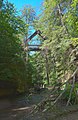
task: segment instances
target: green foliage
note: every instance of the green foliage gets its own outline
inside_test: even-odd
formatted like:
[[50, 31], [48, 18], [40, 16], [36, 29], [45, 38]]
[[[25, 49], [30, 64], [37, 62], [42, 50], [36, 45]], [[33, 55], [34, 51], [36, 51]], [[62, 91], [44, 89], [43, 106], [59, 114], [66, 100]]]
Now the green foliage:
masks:
[[[9, 81], [14, 82], [17, 87], [17, 91], [23, 92], [33, 84], [31, 83], [50, 83], [50, 85], [59, 84], [60, 84], [66, 81], [72, 75], [74, 71], [77, 66], [76, 62], [74, 62], [75, 55], [77, 55], [78, 49], [77, 47], [78, 43], [78, 1], [76, 0], [71, 0], [73, 1], [67, 0], [45, 0], [42, 7], [42, 12], [38, 19], [36, 19], [36, 15], [34, 10], [31, 6], [27, 5], [22, 9], [22, 16], [20, 17], [17, 12], [13, 5], [13, 4], [7, 2], [3, 4], [3, 1], [0, 2], [0, 80], [5, 81]], [[23, 43], [23, 38], [27, 38], [29, 34], [31, 29], [34, 28], [31, 26], [35, 26], [33, 27], [38, 30], [38, 29], [42, 31], [42, 35], [47, 37], [47, 40], [43, 41], [39, 36], [39, 40], [41, 41], [42, 45], [41, 47], [42, 51], [31, 55], [31, 57], [29, 54], [29, 58], [27, 62], [26, 60], [26, 56], [27, 58], [25, 51], [22, 49], [27, 46], [23, 44], [23, 47], [19, 46]], [[64, 93], [64, 98], [67, 100], [69, 96], [71, 85], [69, 85], [65, 94]], [[74, 103], [75, 99], [76, 90], [72, 93], [72, 97], [71, 99], [72, 103]], [[75, 89], [77, 88], [76, 86]]]
[[[62, 83], [63, 82], [71, 76], [75, 69], [77, 67], [72, 59], [73, 59], [75, 55], [73, 54], [72, 53], [73, 49], [74, 48], [69, 45], [72, 44], [76, 46], [78, 42], [78, 36], [77, 32], [78, 28], [77, 24], [78, 18], [78, 12], [77, 8], [78, 4], [77, 0], [73, 0], [72, 2], [69, 0], [60, 0], [56, 1], [50, 0], [49, 1], [45, 0], [42, 7], [42, 12], [38, 21], [35, 21], [35, 25], [33, 26], [37, 29], [40, 29], [43, 33], [43, 35], [47, 37], [47, 40], [44, 41], [41, 48], [45, 50], [43, 51], [47, 51], [44, 56], [47, 56], [48, 60], [47, 62], [48, 68], [49, 80], [51, 85], [58, 83]], [[46, 69], [43, 68], [46, 68], [42, 66], [45, 66], [45, 57], [43, 57], [42, 56], [41, 61], [44, 61], [44, 63], [42, 65], [40, 62], [40, 64], [42, 67], [42, 72], [39, 73], [40, 77], [41, 75], [43, 80], [44, 79], [46, 75]], [[37, 57], [36, 58], [37, 60]]]
[[[41, 60], [42, 59], [42, 56], [40, 55], [40, 53], [37, 53], [37, 54], [32, 55], [32, 57], [31, 57], [31, 62], [33, 66], [33, 74], [32, 74], [32, 81], [33, 83], [42, 83], [43, 82], [43, 80], [46, 80], [44, 79], [42, 74], [45, 74], [43, 73], [43, 69], [44, 69], [43, 63], [42, 63], [42, 60]], [[43, 67], [42, 66], [43, 66]], [[42, 74], [41, 73], [42, 73]]]
[[[31, 5], [24, 5], [24, 6], [21, 11], [21, 15], [22, 13], [21, 17], [24, 21], [26, 25], [26, 31], [24, 32], [24, 36], [27, 40], [27, 38], [31, 31], [33, 27], [33, 23], [36, 18], [36, 13], [34, 9]], [[24, 25], [24, 27], [25, 27], [25, 26]]]
[[[23, 25], [25, 25], [24, 21], [21, 20], [19, 16], [16, 15], [16, 11], [13, 5], [13, 4], [7, 2], [3, 4], [5, 5], [3, 6], [2, 7], [2, 8], [0, 12], [0, 81], [4, 81], [4, 83], [3, 84], [7, 82], [8, 83], [15, 84], [16, 88], [14, 87], [13, 86], [14, 91], [13, 89], [14, 92], [18, 91], [19, 92], [23, 92], [27, 91], [27, 90], [31, 85], [32, 81], [31, 76], [31, 72], [29, 75], [28, 71], [27, 71], [30, 66], [29, 64], [25, 64], [24, 60], [23, 59], [23, 53], [22, 48], [21, 46], [22, 42], [19, 37], [19, 34], [23, 35], [23, 32], [25, 32], [26, 28], [24, 28], [25, 26]], [[9, 84], [7, 90], [10, 87]], [[31, 77], [28, 77], [29, 76]]]
[[71, 5], [70, 6], [70, 7], [66, 15], [66, 22], [68, 29], [68, 30], [72, 37], [78, 37], [78, 1], [77, 0], [73, 0]]
[[[73, 90], [71, 98], [70, 103], [74, 104], [78, 103], [78, 98], [77, 94], [78, 90], [78, 83], [75, 83], [74, 90]], [[63, 98], [66, 102], [69, 98], [69, 96], [72, 85], [69, 84], [64, 94], [63, 93]]]
[[22, 16], [25, 21], [28, 25], [32, 23], [33, 23], [34, 20], [36, 15], [34, 8], [31, 8], [33, 7], [29, 5], [25, 5], [21, 11], [22, 11]]

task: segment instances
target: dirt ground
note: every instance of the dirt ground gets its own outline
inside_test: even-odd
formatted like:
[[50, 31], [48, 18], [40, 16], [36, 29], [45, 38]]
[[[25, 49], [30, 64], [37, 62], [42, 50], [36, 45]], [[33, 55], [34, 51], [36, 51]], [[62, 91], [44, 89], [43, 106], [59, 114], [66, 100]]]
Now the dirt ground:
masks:
[[58, 117], [58, 116], [54, 118], [53, 117], [54, 115], [55, 114], [49, 111], [45, 113], [41, 112], [35, 113], [36, 114], [31, 114], [32, 109], [33, 111], [34, 106], [38, 104], [46, 95], [47, 94], [33, 94], [35, 95], [30, 95], [28, 99], [26, 96], [25, 96], [21, 98], [15, 100], [11, 99], [12, 100], [6, 99], [1, 99], [0, 102], [0, 120], [78, 120], [78, 110], [75, 111], [71, 113], [70, 111], [68, 114], [64, 114]]
[[55, 119], [56, 120], [78, 120], [78, 111], [76, 112], [74, 112], [69, 114]]
[[27, 99], [27, 96], [24, 96], [20, 98], [13, 100], [15, 99], [1, 99], [0, 102], [0, 120], [25, 120], [23, 119], [28, 120], [26, 119], [32, 120], [32, 117], [30, 115], [31, 111], [32, 111], [34, 106], [40, 102], [44, 97], [44, 94], [40, 95], [41, 94], [33, 94], [35, 95], [30, 95]]

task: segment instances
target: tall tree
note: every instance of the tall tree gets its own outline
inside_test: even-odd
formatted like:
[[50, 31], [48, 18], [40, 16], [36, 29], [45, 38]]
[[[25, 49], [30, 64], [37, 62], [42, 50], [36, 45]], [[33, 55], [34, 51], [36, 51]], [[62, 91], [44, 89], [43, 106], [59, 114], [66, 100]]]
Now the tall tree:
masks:
[[[0, 13], [0, 82], [3, 81], [1, 82], [8, 83], [12, 83], [9, 85], [15, 84], [13, 85], [17, 87], [15, 88], [16, 87], [12, 87], [12, 89], [17, 91], [24, 92], [27, 88], [29, 86], [29, 82], [26, 81], [28, 81], [26, 67], [23, 61], [22, 53], [22, 49], [21, 45], [22, 43], [20, 39], [19, 34], [21, 34], [25, 31], [24, 27], [25, 23], [21, 20], [19, 16], [16, 16], [16, 11], [13, 5], [14, 4], [12, 4], [8, 2], [6, 2], [2, 7], [2, 9]], [[2, 86], [7, 87], [6, 86], [6, 83], [5, 85], [5, 86], [3, 84]], [[30, 85], [31, 83], [31, 78], [30, 80]], [[8, 87], [9, 89], [9, 86]]]
[[21, 15], [22, 18], [25, 22], [27, 30], [26, 31], [24, 34], [24, 38], [25, 42], [24, 40], [25, 43], [24, 48], [26, 48], [25, 51], [25, 60], [28, 61], [28, 54], [29, 54], [27, 50], [26, 50], [28, 46], [28, 43], [26, 43], [26, 40], [31, 32], [33, 28], [33, 23], [36, 17], [36, 13], [34, 9], [31, 5], [25, 5], [21, 11], [22, 13], [22, 17]]
[[[65, 76], [67, 76], [67, 73], [71, 73], [67, 71], [73, 71], [75, 66], [74, 65], [73, 70], [70, 70], [73, 68], [69, 67], [70, 59], [71, 59], [69, 55], [70, 53], [70, 51], [67, 51], [69, 47], [70, 49], [71, 40], [71, 36], [70, 32], [73, 30], [75, 31], [78, 29], [74, 30], [73, 28], [75, 28], [75, 26], [71, 28], [73, 29], [71, 31], [70, 28], [70, 24], [74, 25], [75, 22], [73, 22], [74, 20], [74, 16], [73, 17], [73, 20], [71, 19], [72, 22], [66, 21], [70, 18], [70, 14], [75, 15], [76, 12], [77, 12], [77, 1], [64, 0], [56, 0], [58, 1], [48, 0], [50, 1], [45, 0], [43, 4], [43, 10], [41, 14], [40, 18], [36, 23], [36, 25], [34, 26], [44, 32], [42, 33], [48, 37], [48, 38], [45, 42], [44, 40], [43, 47], [41, 48], [45, 49], [47, 44], [47, 47], [50, 52], [48, 52], [48, 57], [50, 72], [49, 71], [50, 81], [53, 82], [58, 82], [64, 79], [66, 79]], [[76, 10], [75, 13], [73, 10], [73, 13], [69, 10], [73, 9]], [[76, 18], [75, 20], [77, 21], [77, 17]], [[68, 18], [67, 16], [68, 14]], [[70, 66], [72, 66], [71, 64]], [[77, 25], [77, 22], [76, 23]], [[73, 33], [72, 34], [73, 36]], [[76, 15], [77, 16], [77, 14]]]
[[29, 5], [25, 5], [21, 11], [22, 13], [22, 18], [23, 18], [25, 22], [28, 27], [27, 26], [28, 30], [26, 37], [27, 35], [28, 37], [29, 28], [32, 27], [33, 23], [33, 21], [34, 21], [36, 17], [36, 13], [33, 7]]

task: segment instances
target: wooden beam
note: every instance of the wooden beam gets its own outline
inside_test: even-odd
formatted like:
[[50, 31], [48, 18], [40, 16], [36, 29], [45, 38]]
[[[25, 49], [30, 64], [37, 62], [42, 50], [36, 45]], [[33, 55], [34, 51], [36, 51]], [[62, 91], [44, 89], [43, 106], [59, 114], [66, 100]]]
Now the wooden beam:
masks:
[[34, 47], [38, 46], [42, 46], [40, 45], [34, 44], [36, 45], [28, 45], [28, 47], [31, 47], [36, 46]]
[[28, 48], [28, 51], [41, 51], [41, 49], [39, 48]]
[[40, 30], [36, 30], [27, 40], [26, 38], [25, 44], [29, 42], [32, 38], [36, 36], [37, 34], [42, 37], [43, 41], [44, 40], [48, 39], [46, 37], [41, 35], [42, 34]]

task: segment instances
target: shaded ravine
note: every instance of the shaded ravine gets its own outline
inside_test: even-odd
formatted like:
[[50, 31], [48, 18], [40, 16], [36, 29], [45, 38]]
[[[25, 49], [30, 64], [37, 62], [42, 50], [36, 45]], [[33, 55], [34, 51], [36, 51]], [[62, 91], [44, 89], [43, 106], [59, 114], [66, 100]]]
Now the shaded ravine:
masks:
[[23, 103], [22, 104], [18, 104], [13, 102], [13, 103], [7, 99], [2, 101], [1, 99], [0, 104], [0, 120], [20, 120], [23, 116], [27, 114], [28, 115], [31, 111], [33, 109], [33, 105], [22, 105]]
[[56, 110], [57, 113], [54, 114], [53, 111], [49, 111], [44, 113], [43, 112], [39, 112], [34, 114], [31, 114], [31, 112], [36, 104], [37, 104], [44, 98], [45, 94], [35, 94], [29, 97], [29, 101], [27, 100], [25, 96], [21, 98], [16, 100], [12, 100], [6, 99], [0, 100], [0, 120], [71, 120], [69, 119], [74, 120], [78, 120], [78, 105], [76, 106], [70, 107], [63, 110], [65, 111], [60, 110], [62, 111], [58, 111]]
[[0, 100], [0, 120], [20, 120], [24, 118], [25, 117], [29, 116], [35, 105], [39, 103], [44, 97], [46, 95], [42, 94], [43, 95], [37, 94], [33, 94], [35, 95], [30, 95], [28, 99], [26, 96], [25, 96], [21, 98], [15, 100], [13, 99], [14, 100], [10, 99], [12, 100], [6, 99], [4, 99]]

